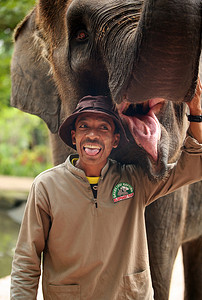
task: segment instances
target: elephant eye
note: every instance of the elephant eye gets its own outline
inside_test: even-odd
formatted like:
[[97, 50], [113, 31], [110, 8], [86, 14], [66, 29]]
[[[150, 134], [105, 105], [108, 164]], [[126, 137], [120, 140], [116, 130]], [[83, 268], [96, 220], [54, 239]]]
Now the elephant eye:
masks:
[[81, 30], [77, 32], [76, 39], [79, 41], [83, 41], [87, 40], [89, 36], [88, 37], [88, 33], [84, 30]]

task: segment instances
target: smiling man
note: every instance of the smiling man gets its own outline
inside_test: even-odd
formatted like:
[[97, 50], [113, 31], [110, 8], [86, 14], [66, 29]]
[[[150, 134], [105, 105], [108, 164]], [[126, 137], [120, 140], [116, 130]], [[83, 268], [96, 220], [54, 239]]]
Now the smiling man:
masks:
[[[81, 99], [75, 111], [65, 120], [60, 129], [59, 135], [67, 145], [77, 150], [77, 154], [71, 154], [64, 163], [42, 173], [35, 179], [30, 192], [12, 266], [11, 299], [36, 299], [38, 284], [40, 274], [41, 256], [43, 252], [43, 294], [45, 300], [57, 299], [64, 300], [107, 300], [140, 299], [153, 300], [153, 293], [150, 272], [144, 216], [145, 207], [158, 198], [175, 190], [182, 185], [194, 182], [202, 179], [201, 158], [202, 149], [201, 145], [202, 139], [201, 116], [189, 118], [198, 124], [189, 126], [195, 139], [188, 135], [185, 141], [180, 159], [169, 172], [169, 176], [163, 181], [151, 182], [142, 169], [134, 165], [123, 165], [108, 158], [111, 151], [115, 151], [119, 144], [128, 142], [125, 132], [118, 114], [113, 108], [109, 98], [101, 96], [88, 96]], [[200, 104], [200, 91], [190, 104], [190, 113], [201, 115]]]
[[76, 163], [76, 167], [80, 168], [85, 172], [86, 176], [100, 176], [101, 171], [107, 162], [107, 160], [113, 148], [116, 148], [118, 145], [120, 137], [120, 133], [115, 133], [115, 124], [111, 118], [107, 116], [104, 117], [98, 113], [85, 113], [77, 118], [75, 126], [76, 130], [72, 130], [72, 141], [76, 148], [79, 155], [78, 161]]

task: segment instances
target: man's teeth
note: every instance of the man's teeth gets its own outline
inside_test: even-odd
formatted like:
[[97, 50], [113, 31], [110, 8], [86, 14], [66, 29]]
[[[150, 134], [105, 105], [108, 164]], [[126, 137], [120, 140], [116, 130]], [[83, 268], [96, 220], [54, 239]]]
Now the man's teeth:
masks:
[[98, 146], [94, 145], [86, 145], [83, 147], [87, 148], [94, 149], [102, 149]]

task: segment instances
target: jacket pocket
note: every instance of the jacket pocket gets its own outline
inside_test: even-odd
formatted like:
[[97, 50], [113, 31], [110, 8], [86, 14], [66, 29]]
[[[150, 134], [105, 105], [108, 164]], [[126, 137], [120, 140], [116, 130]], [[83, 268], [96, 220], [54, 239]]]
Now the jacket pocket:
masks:
[[136, 273], [129, 275], [124, 276], [124, 285], [125, 295], [125, 299], [130, 300], [153, 300], [153, 291], [152, 287], [150, 274], [149, 270], [144, 270], [144, 271], [137, 273]]
[[48, 288], [48, 299], [53, 300], [80, 300], [80, 286], [78, 285], [49, 285]]

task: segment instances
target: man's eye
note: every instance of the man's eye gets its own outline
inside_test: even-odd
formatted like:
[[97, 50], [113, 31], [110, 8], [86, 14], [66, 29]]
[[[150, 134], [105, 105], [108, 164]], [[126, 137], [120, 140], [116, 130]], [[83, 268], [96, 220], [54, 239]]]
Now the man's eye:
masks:
[[76, 39], [79, 41], [83, 41], [87, 40], [89, 36], [88, 37], [88, 33], [84, 30], [81, 30], [77, 32]]
[[101, 128], [103, 130], [108, 130], [108, 127], [104, 125], [102, 125]]
[[78, 126], [80, 127], [78, 128], [88, 128], [86, 124], [82, 124]]

